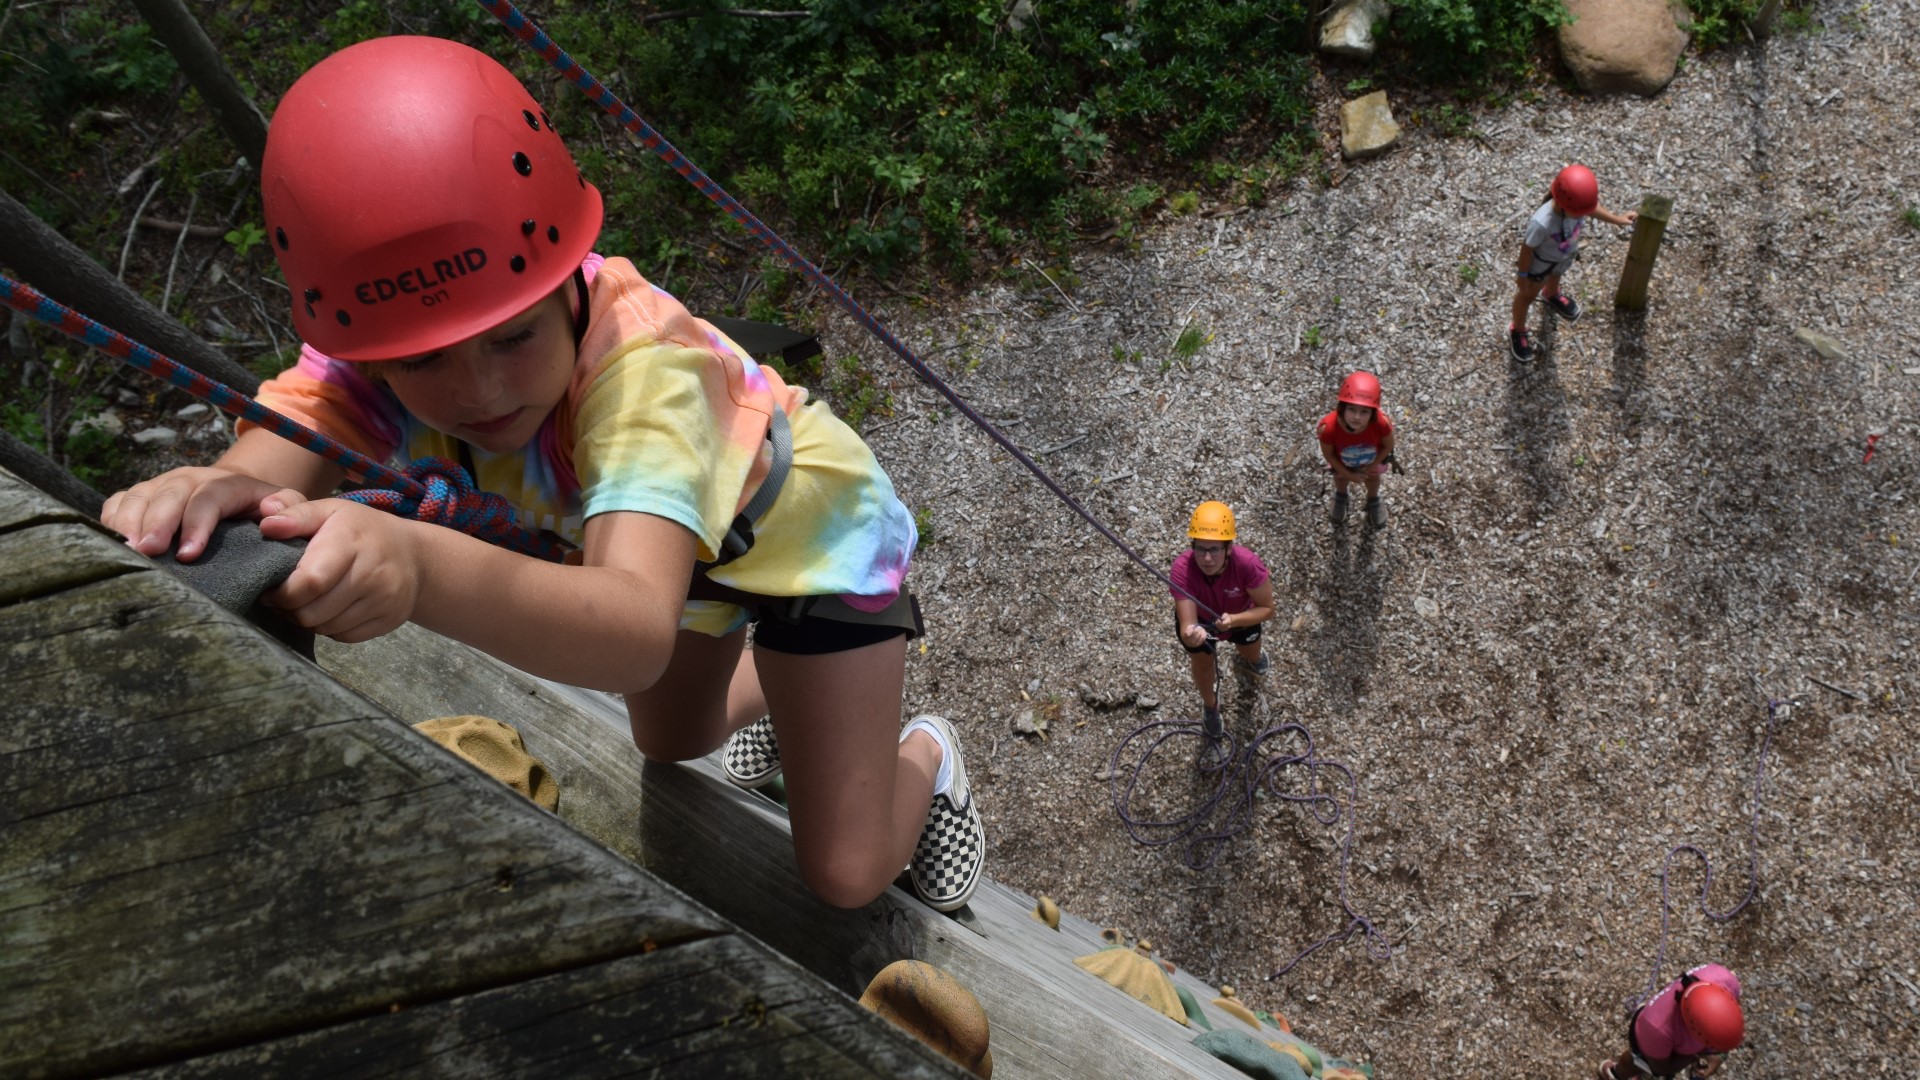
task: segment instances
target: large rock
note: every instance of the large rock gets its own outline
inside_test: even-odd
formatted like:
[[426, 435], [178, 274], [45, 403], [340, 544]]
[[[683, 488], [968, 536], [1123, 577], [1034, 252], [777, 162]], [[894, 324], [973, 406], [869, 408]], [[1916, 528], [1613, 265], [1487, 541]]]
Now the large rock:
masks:
[[1341, 106], [1342, 151], [1345, 159], [1356, 160], [1373, 157], [1383, 153], [1397, 142], [1401, 130], [1392, 118], [1385, 91], [1377, 91], [1345, 103]]
[[1391, 10], [1385, 0], [1342, 0], [1327, 17], [1322, 27], [1318, 49], [1323, 52], [1358, 59], [1371, 59], [1376, 47], [1373, 27], [1386, 19]]
[[1691, 20], [1682, 0], [1566, 0], [1567, 10], [1574, 20], [1558, 28], [1561, 55], [1583, 89], [1595, 94], [1628, 92], [1652, 97], [1673, 79], [1677, 62], [1689, 39], [1678, 23]]

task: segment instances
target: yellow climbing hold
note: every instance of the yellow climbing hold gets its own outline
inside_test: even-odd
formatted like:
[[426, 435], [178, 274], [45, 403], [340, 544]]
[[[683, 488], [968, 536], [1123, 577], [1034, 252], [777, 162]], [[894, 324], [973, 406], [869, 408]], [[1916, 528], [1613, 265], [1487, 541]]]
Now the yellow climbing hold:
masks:
[[1061, 914], [1059, 906], [1050, 898], [1043, 895], [1038, 898], [1036, 906], [1031, 917], [1046, 924], [1051, 929], [1058, 930]]
[[1258, 1016], [1235, 997], [1235, 989], [1230, 985], [1221, 985], [1220, 996], [1214, 999], [1211, 1003], [1234, 1017], [1243, 1021], [1258, 1030], [1261, 1026]]
[[1075, 959], [1074, 963], [1178, 1023], [1188, 1025], [1186, 1012], [1169, 977], [1151, 957], [1142, 952], [1121, 948], [1109, 948]]
[[476, 714], [434, 718], [414, 725], [415, 729], [501, 782], [526, 796], [550, 812], [557, 808], [558, 785], [541, 762], [528, 753], [517, 730], [504, 722]]
[[875, 976], [860, 999], [860, 1003], [936, 1050], [982, 1080], [990, 1080], [993, 1072], [989, 1021], [978, 999], [949, 973], [930, 964], [913, 960], [894, 961]]

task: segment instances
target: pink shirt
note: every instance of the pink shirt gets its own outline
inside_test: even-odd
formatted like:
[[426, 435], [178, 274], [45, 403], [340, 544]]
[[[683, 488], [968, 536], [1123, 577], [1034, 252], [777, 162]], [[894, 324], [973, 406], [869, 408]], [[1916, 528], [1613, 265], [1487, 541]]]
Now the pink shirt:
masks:
[[[1232, 614], [1250, 610], [1254, 606], [1249, 593], [1269, 580], [1270, 572], [1260, 558], [1248, 549], [1236, 543], [1230, 547], [1226, 565], [1220, 574], [1210, 578], [1202, 574], [1194, 564], [1194, 556], [1190, 549], [1182, 552], [1173, 564], [1169, 576], [1173, 582], [1216, 614]], [[1169, 590], [1176, 600], [1186, 598], [1179, 591]]]
[[[1663, 1061], [1678, 1057], [1691, 1057], [1707, 1053], [1707, 1046], [1692, 1035], [1684, 1023], [1678, 1006], [1682, 980], [1676, 979], [1668, 984], [1644, 1005], [1635, 1017], [1633, 1031], [1640, 1053], [1650, 1061]], [[1738, 979], [1731, 971], [1717, 964], [1707, 964], [1691, 969], [1687, 974], [1699, 980], [1719, 985], [1738, 999], [1741, 991]]]

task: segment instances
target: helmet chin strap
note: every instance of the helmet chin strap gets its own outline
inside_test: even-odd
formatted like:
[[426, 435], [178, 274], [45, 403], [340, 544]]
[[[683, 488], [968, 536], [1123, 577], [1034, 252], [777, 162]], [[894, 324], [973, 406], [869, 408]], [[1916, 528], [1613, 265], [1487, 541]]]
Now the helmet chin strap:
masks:
[[572, 281], [575, 287], [574, 318], [574, 343], [577, 350], [582, 344], [588, 327], [590, 312], [588, 289], [583, 269], [576, 267], [572, 276]]

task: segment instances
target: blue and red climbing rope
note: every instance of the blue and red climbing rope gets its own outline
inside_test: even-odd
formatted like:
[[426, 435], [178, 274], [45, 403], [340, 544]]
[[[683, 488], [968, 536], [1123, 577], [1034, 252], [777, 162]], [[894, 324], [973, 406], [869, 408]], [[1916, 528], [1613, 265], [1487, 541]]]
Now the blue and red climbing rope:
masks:
[[424, 521], [445, 525], [519, 552], [557, 561], [565, 555], [566, 546], [551, 537], [520, 529], [513, 506], [504, 497], [478, 491], [458, 463], [437, 458], [420, 459], [401, 472], [363, 455], [341, 443], [253, 400], [249, 396], [196, 372], [134, 340], [27, 287], [0, 274], [0, 301], [80, 342], [105, 352], [238, 418], [252, 422], [337, 465], [368, 488], [341, 497]]

